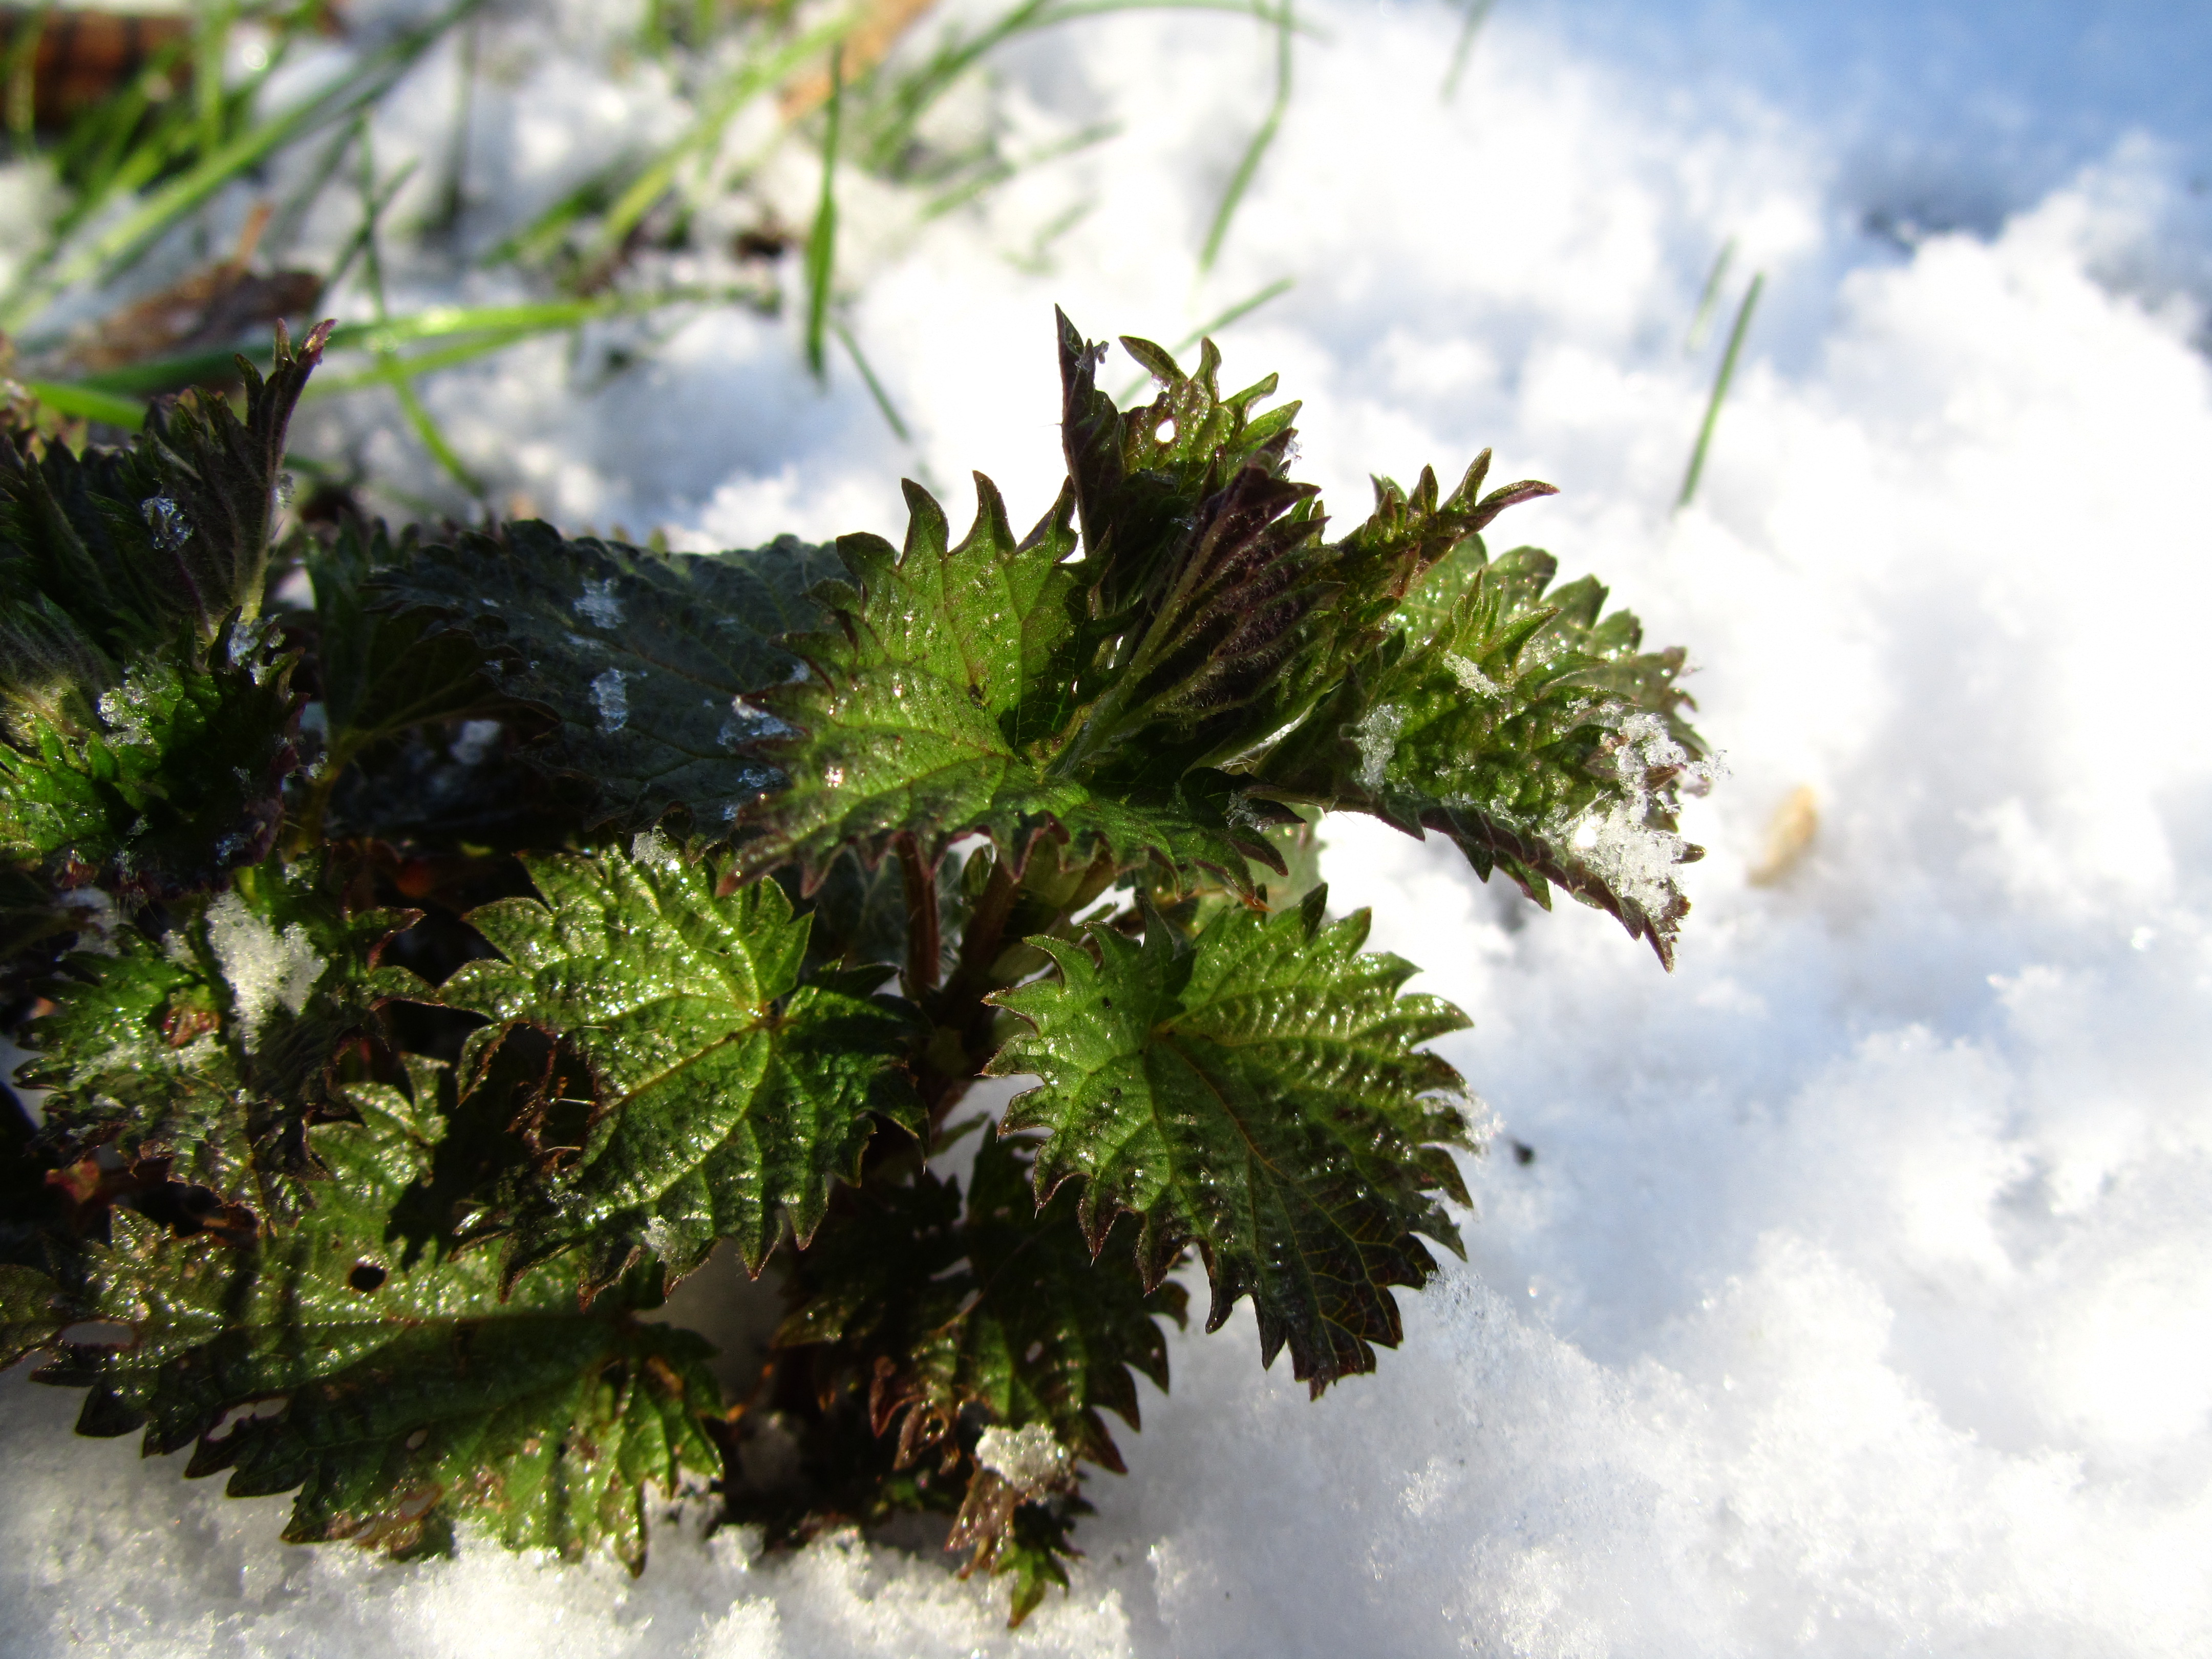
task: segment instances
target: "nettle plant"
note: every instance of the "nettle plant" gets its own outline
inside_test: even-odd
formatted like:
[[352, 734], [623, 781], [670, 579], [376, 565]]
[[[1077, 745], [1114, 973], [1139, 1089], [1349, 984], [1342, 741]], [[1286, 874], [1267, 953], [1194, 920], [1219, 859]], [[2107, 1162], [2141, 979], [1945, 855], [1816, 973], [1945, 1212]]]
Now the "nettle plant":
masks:
[[[1485, 491], [1486, 453], [1451, 493], [1377, 480], [1373, 514], [1332, 541], [1313, 486], [1287, 477], [1295, 404], [1263, 410], [1273, 379], [1224, 398], [1210, 342], [1194, 377], [1145, 341], [1122, 343], [1158, 383], [1155, 400], [1123, 413], [1093, 383], [1103, 352], [1060, 321], [1066, 486], [1023, 537], [986, 478], [965, 536], [911, 483], [907, 535], [677, 556], [520, 523], [398, 537], [352, 519], [283, 529], [284, 428], [324, 335], [245, 379], [244, 410], [194, 394], [161, 406], [131, 449], [71, 451], [24, 430], [0, 447], [0, 804], [9, 1018], [43, 1120], [12, 1109], [5, 1175], [5, 1358], [45, 1351], [40, 1380], [85, 1389], [81, 1432], [130, 1432], [243, 1495], [298, 1491], [286, 1537], [438, 1551], [465, 1524], [509, 1545], [643, 1560], [652, 1494], [704, 1491], [774, 1544], [917, 1510], [950, 1518], [949, 1547], [1013, 1581], [1017, 1620], [1065, 1576], [1083, 1464], [1122, 1468], [1104, 1413], [1138, 1425], [1138, 1374], [1161, 1386], [1194, 1256], [1211, 1288], [1207, 1329], [1252, 1298], [1264, 1364], [1283, 1350], [1316, 1395], [1401, 1339], [1394, 1287], [1422, 1285], [1466, 1196], [1451, 1149], [1474, 1150], [1461, 1077], [1422, 1045], [1468, 1023], [1440, 1000], [1401, 993], [1412, 964], [1363, 951], [1366, 913], [1329, 920], [1311, 826], [1330, 811], [1438, 832], [1543, 904], [1555, 887], [1608, 911], [1668, 960], [1681, 916], [1678, 795], [1704, 775], [1674, 652], [1643, 652], [1636, 620], [1533, 548], [1489, 556], [1480, 532], [1538, 483]], [[726, 1399], [703, 1340], [656, 1312], [720, 1244], [779, 1287], [782, 1316], [758, 1381]], [[981, 1078], [1033, 1076], [995, 1125], [960, 1104]], [[965, 1182], [939, 1166], [971, 1134]]]

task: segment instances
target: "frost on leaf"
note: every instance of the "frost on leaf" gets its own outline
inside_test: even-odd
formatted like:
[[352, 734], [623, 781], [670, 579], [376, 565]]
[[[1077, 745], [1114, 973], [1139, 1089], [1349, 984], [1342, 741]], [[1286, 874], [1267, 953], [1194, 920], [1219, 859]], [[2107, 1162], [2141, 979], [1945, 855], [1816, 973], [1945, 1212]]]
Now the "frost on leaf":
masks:
[[[314, 1129], [315, 1150], [333, 1176], [298, 1223], [240, 1248], [204, 1232], [179, 1239], [129, 1209], [115, 1212], [111, 1243], [89, 1245], [52, 1281], [0, 1284], [10, 1327], [53, 1356], [36, 1380], [88, 1390], [79, 1431], [111, 1437], [142, 1428], [149, 1456], [191, 1448], [190, 1477], [229, 1470], [231, 1496], [296, 1492], [287, 1540], [349, 1540], [408, 1555], [449, 1549], [455, 1522], [475, 1523], [514, 1548], [549, 1548], [571, 1557], [604, 1547], [637, 1569], [644, 1564], [647, 1492], [718, 1475], [721, 1461], [701, 1425], [721, 1408], [702, 1339], [634, 1321], [618, 1296], [580, 1311], [576, 1273], [549, 1267], [507, 1285], [489, 1258], [427, 1253], [411, 1259], [393, 1234], [394, 1212], [432, 1165], [437, 1121], [398, 1090], [377, 1085], [356, 1093], [358, 1121]], [[128, 1340], [71, 1346], [64, 1339], [86, 1328], [114, 1329]]]
[[723, 866], [676, 859], [648, 842], [640, 856], [548, 856], [525, 860], [542, 898], [502, 899], [471, 913], [467, 920], [501, 955], [462, 966], [441, 988], [441, 1000], [493, 1022], [471, 1037], [463, 1061], [465, 1090], [482, 1084], [506, 1035], [527, 1025], [574, 1048], [589, 1071], [594, 1095], [586, 1122], [575, 1123], [541, 1102], [523, 1128], [540, 1150], [543, 1178], [511, 1194], [513, 1210], [489, 1224], [512, 1234], [508, 1271], [581, 1249], [587, 1290], [611, 1284], [648, 1250], [678, 1279], [696, 1267], [720, 1237], [737, 1240], [750, 1270], [757, 1273], [787, 1218], [801, 1241], [813, 1235], [836, 1178], [851, 1178], [878, 1119], [918, 1128], [918, 1107], [901, 1061], [909, 1036], [907, 1018], [890, 1000], [866, 994], [881, 975], [823, 975], [799, 983], [809, 927], [775, 883], [763, 881], [718, 896]]
[[672, 556], [588, 538], [565, 540], [543, 522], [503, 524], [495, 535], [465, 533], [452, 544], [422, 547], [380, 578], [386, 602], [437, 619], [434, 625], [460, 631], [500, 670], [500, 690], [549, 713], [559, 724], [552, 739], [531, 752], [544, 765], [586, 777], [599, 792], [595, 817], [644, 827], [672, 806], [685, 808], [697, 829], [723, 834], [739, 811], [781, 780], [776, 770], [731, 740], [755, 736], [771, 723], [743, 716], [739, 700], [787, 678], [795, 661], [774, 641], [819, 622], [807, 590], [836, 568], [828, 550], [786, 537], [755, 550]]
[[1288, 1345], [1295, 1375], [1318, 1393], [1334, 1378], [1374, 1369], [1373, 1345], [1396, 1346], [1401, 1328], [1389, 1286], [1424, 1285], [1436, 1267], [1416, 1231], [1457, 1248], [1456, 1231], [1431, 1193], [1466, 1199], [1446, 1145], [1468, 1143], [1460, 1077], [1417, 1045], [1467, 1024], [1461, 1012], [1431, 997], [1398, 994], [1413, 966], [1392, 956], [1362, 954], [1367, 913], [1322, 927], [1322, 889], [1296, 910], [1269, 917], [1225, 910], [1188, 943], [1155, 915], [1140, 946], [1108, 927], [1091, 927], [1088, 945], [1039, 938], [1060, 975], [996, 996], [1034, 1029], [1006, 1043], [989, 1068], [996, 1076], [1035, 1073], [1042, 1081], [1009, 1106], [1007, 1127], [1048, 1131], [1035, 1166], [1040, 1194], [1079, 1182], [1081, 1224], [1096, 1245], [1121, 1212], [1141, 1218], [1137, 1260], [1154, 1283], [1186, 1244], [1200, 1252], [1213, 1289], [1207, 1328], [1218, 1328], [1243, 1295], [1254, 1297], [1265, 1361]]

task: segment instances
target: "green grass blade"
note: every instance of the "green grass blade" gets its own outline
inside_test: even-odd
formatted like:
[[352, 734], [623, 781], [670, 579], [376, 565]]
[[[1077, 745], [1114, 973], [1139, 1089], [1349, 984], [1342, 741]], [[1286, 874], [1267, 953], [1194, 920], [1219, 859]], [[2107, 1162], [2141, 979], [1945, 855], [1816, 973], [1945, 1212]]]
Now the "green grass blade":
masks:
[[[439, 466], [469, 495], [481, 500], [486, 492], [483, 483], [465, 463], [422, 401], [413, 382], [411, 366], [403, 365], [389, 344], [377, 347], [378, 367], [386, 371], [404, 417]], [[359, 187], [364, 219], [356, 240], [376, 319], [382, 324], [388, 317], [379, 235], [379, 224], [398, 187], [396, 183], [379, 188], [367, 115], [358, 118]], [[412, 171], [413, 162], [402, 170], [402, 177]]]
[[27, 381], [21, 383], [40, 403], [64, 416], [94, 420], [129, 430], [136, 430], [143, 425], [145, 409], [142, 402], [82, 385], [42, 381]]
[[1118, 136], [1122, 130], [1121, 123], [1110, 121], [1097, 124], [1012, 162], [995, 161], [981, 174], [933, 198], [924, 206], [919, 216], [925, 222], [957, 210], [984, 192], [1030, 168], [1057, 160]]
[[1456, 40], [1448, 71], [1441, 89], [1442, 100], [1448, 104], [1454, 101], [1464, 71], [1480, 29], [1492, 9], [1494, 0], [1467, 0], [1466, 17]]
[[837, 210], [834, 189], [843, 103], [842, 44], [831, 53], [832, 92], [827, 106], [827, 131], [823, 153], [822, 182], [817, 213], [807, 241], [805, 256], [805, 275], [807, 294], [805, 355], [815, 380], [827, 385], [826, 331], [834, 268]]
[[62, 291], [130, 258], [239, 176], [298, 138], [359, 113], [382, 96], [448, 28], [483, 4], [485, 0], [457, 0], [442, 13], [365, 58], [330, 87], [228, 140], [65, 258], [50, 256], [35, 263], [0, 307], [0, 331], [18, 332], [27, 319]]
[[832, 319], [830, 326], [851, 357], [864, 382], [892, 432], [902, 442], [912, 442], [911, 434], [849, 330], [842, 320]]
[[[1274, 19], [1263, 0], [1022, 0], [976, 35], [968, 36], [953, 28], [923, 63], [896, 77], [870, 76], [870, 85], [885, 88], [853, 115], [854, 125], [866, 135], [854, 145], [854, 155], [871, 171], [894, 174], [918, 124], [931, 106], [980, 60], [1009, 40], [1091, 16], [1146, 10], [1205, 11]], [[1297, 33], [1313, 33], [1300, 25]]]
[[1201, 274], [1212, 270], [1237, 210], [1278, 130], [1290, 100], [1292, 80], [1292, 42], [1294, 26], [1291, 0], [1281, 0], [1279, 15], [1276, 92], [1269, 112], [1246, 151], [1230, 183], [1209, 229], [1198, 264]]
[[1716, 316], [1724, 282], [1736, 250], [1736, 240], [1731, 236], [1721, 247], [1704, 286], [1685, 343], [1685, 353], [1694, 354], [1702, 349]]
[[[836, 48], [861, 19], [856, 8], [826, 21], [763, 55], [747, 54], [703, 100], [701, 112], [685, 131], [641, 167], [611, 199], [592, 241], [592, 252], [601, 254], [618, 246], [674, 185], [681, 168], [694, 157], [710, 158], [732, 120], [755, 99], [785, 79], [796, 67], [823, 52]], [[592, 212], [592, 204], [611, 193], [623, 170], [618, 168], [573, 192], [494, 252], [489, 263], [540, 258], [571, 224]]]
[[459, 456], [421, 400], [411, 379], [401, 372], [392, 383], [404, 415], [416, 434], [443, 471], [470, 495], [480, 501], [486, 495], [486, 486]]
[[1755, 274], [1736, 315], [1675, 506], [1677, 513], [1692, 501], [1700, 478], [1720, 410], [1728, 393], [1748, 327], [1763, 288], [1764, 272]]

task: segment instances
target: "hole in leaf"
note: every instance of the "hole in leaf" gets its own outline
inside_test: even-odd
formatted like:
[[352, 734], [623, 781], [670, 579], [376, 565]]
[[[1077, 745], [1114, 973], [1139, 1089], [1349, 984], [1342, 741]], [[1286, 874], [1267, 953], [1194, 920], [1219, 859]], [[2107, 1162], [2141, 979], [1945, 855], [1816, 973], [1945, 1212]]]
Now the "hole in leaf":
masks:
[[1162, 421], [1155, 428], [1152, 435], [1156, 443], [1165, 445], [1172, 443], [1176, 438], [1177, 428], [1175, 422], [1171, 417]]
[[355, 1291], [366, 1294], [377, 1291], [387, 1279], [386, 1268], [377, 1263], [364, 1261], [356, 1263], [349, 1274], [348, 1282]]
[[428, 1430], [425, 1427], [418, 1427], [406, 1437], [404, 1443], [406, 1449], [410, 1451], [420, 1449], [428, 1438]]

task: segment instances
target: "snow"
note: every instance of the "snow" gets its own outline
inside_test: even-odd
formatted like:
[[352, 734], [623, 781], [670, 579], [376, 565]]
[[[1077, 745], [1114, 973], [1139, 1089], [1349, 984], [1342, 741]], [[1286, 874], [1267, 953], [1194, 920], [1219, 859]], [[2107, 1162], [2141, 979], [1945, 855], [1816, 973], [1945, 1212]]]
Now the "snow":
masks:
[[[1194, 252], [1273, 84], [1265, 32], [1225, 17], [1093, 19], [1012, 52], [992, 107], [1039, 139], [1118, 118], [1122, 135], [924, 227], [889, 202], [851, 204], [854, 331], [916, 440], [894, 441], [845, 360], [823, 396], [799, 367], [794, 319], [702, 315], [581, 404], [565, 397], [566, 348], [532, 349], [423, 388], [467, 460], [569, 526], [665, 526], [678, 547], [899, 527], [898, 473], [940, 486], [981, 466], [1021, 520], [1046, 507], [1058, 462], [1049, 313], [1166, 341], [1285, 275], [1298, 286], [1223, 332], [1228, 385], [1278, 369], [1303, 415], [1304, 470], [1346, 514], [1367, 501], [1364, 473], [1455, 468], [1480, 447], [1565, 492], [1500, 520], [1640, 611], [1650, 641], [1692, 647], [1699, 724], [1729, 769], [1682, 825], [1710, 854], [1680, 876], [1695, 902], [1671, 976], [1602, 915], [1479, 884], [1451, 849], [1360, 820], [1327, 825], [1334, 906], [1374, 906], [1375, 935], [1476, 1021], [1440, 1045], [1532, 1157], [1473, 1162], [1468, 1259], [1406, 1305], [1406, 1345], [1319, 1401], [1258, 1364], [1250, 1313], [1173, 1341], [1174, 1387], [1121, 1441], [1128, 1476], [1092, 1475], [1073, 1589], [1007, 1634], [1002, 1601], [933, 1559], [842, 1538], [781, 1559], [669, 1523], [641, 1579], [465, 1547], [458, 1560], [409, 1566], [276, 1544], [283, 1499], [228, 1500], [130, 1443], [70, 1441], [71, 1397], [9, 1381], [0, 1395], [0, 1599], [17, 1652], [610, 1655], [2203, 1653], [2212, 1630], [2212, 746], [2196, 668], [2212, 568], [2200, 479], [2212, 447], [2209, 24], [2179, 8], [1553, 3], [1496, 7], [1452, 105], [1435, 96], [1458, 23], [1437, 8], [1310, 0], [1290, 113], [1207, 279]], [[546, 201], [613, 143], [668, 123], [651, 79], [587, 81], [568, 10], [541, 50], [502, 36], [475, 137], [486, 198]], [[1715, 253], [1736, 239], [1723, 320], [1757, 270], [1766, 289], [1694, 504], [1671, 512], [1720, 347], [1682, 344]], [[441, 487], [392, 409], [357, 400], [313, 424], [422, 495]], [[434, 63], [378, 142], [385, 166], [434, 145], [451, 89]], [[814, 177], [795, 164], [778, 188], [802, 226]], [[1085, 200], [1092, 209], [1030, 265], [1040, 233]], [[524, 94], [558, 84], [576, 101], [562, 123]]]
[[1013, 1431], [994, 1426], [983, 1429], [975, 1449], [975, 1462], [1025, 1494], [1040, 1497], [1066, 1485], [1074, 1466], [1071, 1456], [1046, 1425], [1031, 1424]]
[[210, 906], [206, 916], [208, 944], [231, 990], [234, 1012], [246, 1044], [251, 1050], [260, 1027], [278, 1005], [296, 1016], [302, 1011], [329, 963], [314, 949], [302, 924], [289, 923], [281, 934], [270, 922], [252, 912], [235, 891], [222, 893]]

